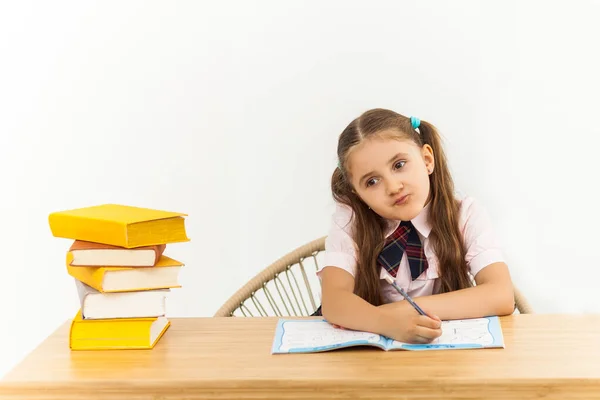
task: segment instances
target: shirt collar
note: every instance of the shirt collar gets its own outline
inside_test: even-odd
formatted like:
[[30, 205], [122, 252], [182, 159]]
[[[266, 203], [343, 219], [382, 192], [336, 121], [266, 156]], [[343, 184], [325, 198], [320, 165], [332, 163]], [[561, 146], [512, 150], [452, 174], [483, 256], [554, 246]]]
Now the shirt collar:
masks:
[[[411, 221], [414, 226], [417, 230], [424, 238], [428, 238], [431, 231], [431, 226], [429, 222], [429, 213], [430, 203], [428, 203], [418, 215], [414, 218]], [[389, 227], [386, 233], [386, 238], [390, 236], [398, 227], [401, 221], [393, 220], [389, 220]]]

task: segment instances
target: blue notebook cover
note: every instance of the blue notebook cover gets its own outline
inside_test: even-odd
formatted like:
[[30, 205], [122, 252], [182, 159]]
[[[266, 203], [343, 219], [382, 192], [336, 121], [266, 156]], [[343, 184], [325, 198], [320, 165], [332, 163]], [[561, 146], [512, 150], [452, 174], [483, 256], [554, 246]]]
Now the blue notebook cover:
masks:
[[410, 350], [414, 351], [425, 350], [504, 348], [504, 340], [498, 316], [491, 317], [446, 321], [442, 321], [442, 335], [430, 344], [412, 344], [399, 342], [375, 333], [347, 330], [335, 328], [324, 319], [289, 319], [281, 318], [278, 322], [272, 347], [272, 354], [320, 352], [355, 346], [373, 346], [386, 351], [395, 350]]

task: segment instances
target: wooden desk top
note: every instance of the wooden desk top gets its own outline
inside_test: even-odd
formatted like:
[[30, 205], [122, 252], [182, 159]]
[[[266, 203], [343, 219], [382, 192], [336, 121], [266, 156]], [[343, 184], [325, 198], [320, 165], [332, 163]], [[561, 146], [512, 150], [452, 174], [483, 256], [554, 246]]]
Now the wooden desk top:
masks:
[[270, 355], [277, 318], [189, 318], [173, 319], [171, 327], [153, 350], [71, 351], [68, 347], [68, 322], [63, 325], [0, 381], [0, 399], [180, 399], [287, 399], [366, 398], [370, 399], [415, 398], [484, 398], [488, 399], [503, 398], [600, 398], [600, 315], [533, 315], [504, 316], [501, 320], [506, 349], [487, 349], [419, 352], [400, 351], [388, 352], [373, 348], [352, 348], [323, 353]]

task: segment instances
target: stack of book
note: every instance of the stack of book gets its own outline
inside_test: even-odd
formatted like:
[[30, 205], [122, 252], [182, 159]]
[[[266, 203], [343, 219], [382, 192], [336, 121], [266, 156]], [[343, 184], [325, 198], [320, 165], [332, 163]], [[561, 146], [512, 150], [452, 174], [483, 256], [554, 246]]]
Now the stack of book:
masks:
[[170, 326], [166, 308], [166, 296], [172, 288], [180, 288], [179, 273], [184, 264], [165, 255], [167, 244], [188, 241], [185, 226], [185, 214], [116, 204], [104, 204], [97, 206], [54, 212], [49, 215], [49, 224], [53, 236], [73, 240], [66, 255], [66, 269], [68, 274], [74, 278], [80, 306], [71, 323], [69, 341], [71, 350], [129, 349], [152, 349]]

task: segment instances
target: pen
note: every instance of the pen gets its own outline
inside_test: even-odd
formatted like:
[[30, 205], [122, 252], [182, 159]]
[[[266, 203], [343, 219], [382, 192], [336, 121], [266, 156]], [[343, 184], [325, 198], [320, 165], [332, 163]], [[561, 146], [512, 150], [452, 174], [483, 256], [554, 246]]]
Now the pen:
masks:
[[398, 286], [394, 279], [388, 274], [386, 272], [385, 276], [385, 280], [393, 286], [421, 315], [427, 316], [427, 315], [412, 299], [402, 288]]

